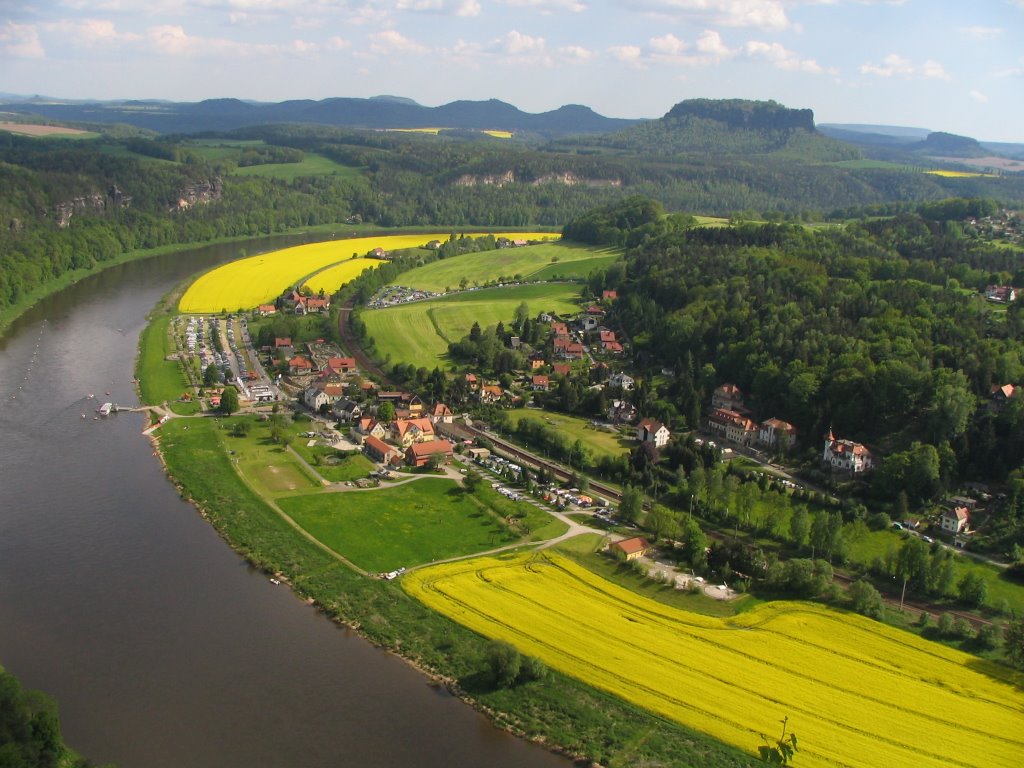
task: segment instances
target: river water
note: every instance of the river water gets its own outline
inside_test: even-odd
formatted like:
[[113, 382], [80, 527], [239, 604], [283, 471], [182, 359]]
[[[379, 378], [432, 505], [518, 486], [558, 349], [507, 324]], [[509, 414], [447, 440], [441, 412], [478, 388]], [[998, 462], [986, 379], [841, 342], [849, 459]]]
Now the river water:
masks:
[[[65, 740], [93, 761], [129, 767], [338, 766], [471, 766], [565, 768], [569, 762], [494, 729], [475, 711], [436, 688], [401, 660], [336, 627], [281, 586], [252, 571], [172, 488], [143, 435], [144, 416], [127, 412], [94, 421], [94, 409], [105, 400], [129, 406], [138, 403], [131, 382], [138, 337], [156, 300], [181, 280], [203, 267], [246, 254], [238, 244], [195, 250], [122, 265], [81, 282], [31, 309], [0, 341], [0, 662], [27, 687], [41, 689], [58, 700]], [[300, 241], [280, 239], [245, 244], [248, 254]]]

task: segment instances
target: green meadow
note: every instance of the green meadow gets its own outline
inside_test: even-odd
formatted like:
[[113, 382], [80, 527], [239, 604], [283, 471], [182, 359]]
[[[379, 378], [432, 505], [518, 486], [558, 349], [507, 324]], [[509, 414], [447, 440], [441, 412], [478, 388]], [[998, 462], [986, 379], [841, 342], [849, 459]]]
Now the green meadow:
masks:
[[389, 357], [392, 362], [411, 363], [418, 367], [443, 367], [447, 358], [448, 344], [459, 340], [469, 333], [475, 321], [483, 328], [512, 320], [519, 305], [525, 301], [532, 317], [542, 312], [571, 313], [577, 311], [578, 286], [569, 284], [534, 284], [528, 285], [482, 289], [386, 309], [366, 311], [361, 314], [369, 335], [374, 341], [378, 358]]

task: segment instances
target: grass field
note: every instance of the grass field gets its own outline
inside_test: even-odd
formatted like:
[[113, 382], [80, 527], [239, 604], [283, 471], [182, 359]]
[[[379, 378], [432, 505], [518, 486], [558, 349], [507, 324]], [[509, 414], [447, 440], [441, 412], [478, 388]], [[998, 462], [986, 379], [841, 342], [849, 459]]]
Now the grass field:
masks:
[[565, 433], [571, 440], [579, 439], [587, 449], [591, 451], [593, 460], [604, 456], [616, 457], [636, 446], [636, 442], [606, 430], [593, 427], [587, 419], [558, 413], [521, 408], [506, 411], [510, 424], [514, 425], [522, 418], [538, 422]]
[[379, 259], [363, 258], [351, 258], [318, 272], [303, 284], [316, 294], [322, 290], [329, 295], [336, 292], [340, 287], [354, 279], [368, 269], [377, 268], [384, 262]]
[[[503, 278], [529, 280], [550, 279], [538, 273], [557, 268], [558, 273], [568, 277], [576, 277], [575, 262], [591, 261], [598, 258], [606, 265], [621, 257], [620, 253], [610, 249], [600, 249], [574, 244], [554, 242], [518, 248], [509, 248], [479, 253], [472, 253], [438, 261], [403, 273], [399, 278], [400, 284], [420, 289], [440, 292], [446, 289], [457, 290], [463, 277], [468, 281], [468, 285], [483, 284]], [[529, 239], [558, 236], [550, 233], [529, 233], [515, 236]], [[590, 266], [582, 277], [586, 276], [595, 266]]]
[[631, 593], [558, 556], [522, 555], [501, 558], [481, 558], [429, 568], [406, 575], [402, 586], [428, 606], [489, 637], [505, 640], [562, 672], [752, 753], [762, 743], [760, 733], [776, 736], [783, 716], [800, 740], [794, 765], [906, 768], [1019, 766], [1024, 758], [1024, 731], [1021, 727], [1024, 676], [867, 619], [809, 604], [771, 603], [729, 619], [718, 619], [669, 608]]
[[360, 314], [370, 336], [374, 339], [378, 356], [383, 357], [389, 355], [392, 362], [411, 363], [431, 369], [436, 366], [444, 366], [449, 342], [457, 341], [468, 334], [475, 321], [483, 328], [512, 320], [520, 303], [526, 301], [531, 317], [543, 311], [566, 313], [577, 310], [574, 301], [579, 292], [578, 286], [565, 284], [537, 284], [483, 289], [386, 309], [367, 311]]
[[426, 478], [392, 488], [365, 491], [298, 496], [279, 500], [281, 508], [306, 530], [329, 547], [366, 570], [381, 572], [490, 549], [513, 542], [515, 538], [499, 518], [466, 496], [453, 481], [445, 478]]
[[136, 371], [142, 403], [150, 404], [171, 403], [174, 411], [182, 414], [195, 413], [200, 406], [196, 403], [175, 403], [188, 389], [188, 384], [179, 362], [166, 360], [166, 357], [176, 351], [169, 332], [171, 316], [164, 316], [156, 319], [146, 327], [140, 340]]

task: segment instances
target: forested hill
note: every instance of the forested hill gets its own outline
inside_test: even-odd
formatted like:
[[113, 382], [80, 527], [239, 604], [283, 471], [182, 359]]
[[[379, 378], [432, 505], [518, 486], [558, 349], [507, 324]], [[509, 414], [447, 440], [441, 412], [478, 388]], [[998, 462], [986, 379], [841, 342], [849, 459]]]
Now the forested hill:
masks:
[[654, 156], [668, 156], [693, 153], [732, 154], [779, 154], [794, 160], [819, 162], [857, 159], [860, 151], [847, 144], [824, 136], [816, 131], [812, 111], [808, 109], [789, 109], [773, 101], [723, 100], [696, 99], [679, 102], [661, 119], [642, 123], [613, 135], [590, 141], [596, 146]]
[[741, 387], [757, 421], [775, 416], [796, 426], [806, 464], [816, 467], [825, 433], [866, 443], [881, 461], [869, 492], [889, 501], [903, 490], [914, 505], [929, 503], [965, 481], [1008, 483], [1017, 508], [988, 534], [996, 541], [1024, 543], [1024, 417], [1024, 395], [998, 407], [991, 399], [993, 387], [1024, 385], [1024, 301], [997, 308], [983, 299], [986, 284], [1024, 285], [1024, 247], [1011, 236], [992, 233], [1018, 230], [1021, 217], [1006, 217], [992, 201], [964, 200], [921, 206], [897, 216], [817, 230], [791, 224], [755, 224], [710, 228], [658, 215], [658, 206], [638, 199], [594, 212], [565, 230], [603, 235], [610, 242], [634, 242], [623, 264], [592, 280], [592, 291], [618, 290], [613, 319], [633, 341], [637, 363], [653, 377], [665, 369], [674, 373], [650, 394], [646, 410], [676, 431], [698, 427], [715, 386], [730, 382]]

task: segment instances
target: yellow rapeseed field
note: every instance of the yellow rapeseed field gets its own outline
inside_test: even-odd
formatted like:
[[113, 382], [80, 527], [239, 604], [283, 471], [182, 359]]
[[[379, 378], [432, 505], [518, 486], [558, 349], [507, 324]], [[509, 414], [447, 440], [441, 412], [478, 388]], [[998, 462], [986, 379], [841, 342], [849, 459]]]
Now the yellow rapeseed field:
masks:
[[511, 138], [513, 134], [511, 131], [501, 130], [483, 130], [482, 132], [487, 135], [497, 138], [507, 139]]
[[[379, 246], [387, 251], [421, 246], [432, 240], [448, 240], [449, 232], [355, 238], [303, 245], [246, 258], [226, 264], [200, 276], [186, 291], [179, 303], [179, 311], [186, 313], [213, 313], [225, 310], [250, 309], [273, 299], [305, 277], [336, 264], [341, 272], [345, 269], [340, 262], [359, 261], [351, 259], [353, 254], [363, 255]], [[559, 239], [558, 233], [494, 233], [496, 237], [522, 238], [530, 240]], [[310, 282], [319, 288], [322, 279], [318, 274]], [[363, 259], [361, 271], [371, 267]], [[324, 290], [337, 290], [339, 283]], [[348, 280], [354, 279], [357, 273], [347, 276]]]
[[972, 172], [945, 170], [929, 170], [924, 173], [949, 178], [964, 178], [987, 177], [994, 177], [993, 174], [978, 172]]
[[759, 734], [778, 735], [779, 721], [786, 716], [799, 741], [798, 766], [914, 768], [1024, 766], [1024, 677], [982, 660], [864, 618], [805, 603], [777, 602], [723, 621], [674, 609], [633, 594], [556, 555], [524, 555], [482, 558], [431, 567], [405, 576], [404, 588], [428, 606], [489, 637], [505, 640], [563, 672], [751, 753], [762, 743]]
[[364, 258], [351, 258], [320, 271], [313, 276], [303, 284], [317, 294], [322, 290], [329, 295], [336, 292], [340, 287], [349, 282], [366, 270], [378, 267], [384, 262], [380, 259]]

